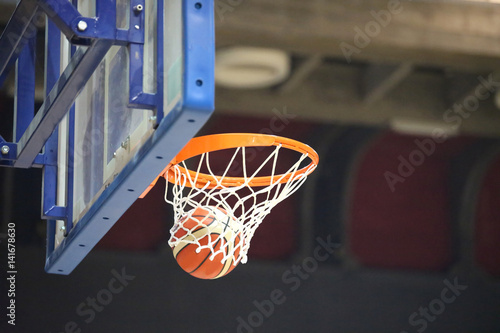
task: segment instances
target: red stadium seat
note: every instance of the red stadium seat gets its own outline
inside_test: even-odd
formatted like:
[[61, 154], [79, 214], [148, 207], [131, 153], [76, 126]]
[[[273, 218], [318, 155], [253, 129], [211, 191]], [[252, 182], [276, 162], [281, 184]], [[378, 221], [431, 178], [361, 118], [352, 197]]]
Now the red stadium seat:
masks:
[[376, 139], [359, 161], [352, 183], [350, 204], [348, 208], [348, 223], [347, 228], [350, 250], [355, 259], [361, 263], [368, 266], [407, 269], [434, 270], [443, 270], [452, 262], [452, 222], [449, 198], [449, 179], [450, 159], [463, 149], [468, 139], [451, 139], [441, 143], [431, 143], [431, 139], [388, 133]]

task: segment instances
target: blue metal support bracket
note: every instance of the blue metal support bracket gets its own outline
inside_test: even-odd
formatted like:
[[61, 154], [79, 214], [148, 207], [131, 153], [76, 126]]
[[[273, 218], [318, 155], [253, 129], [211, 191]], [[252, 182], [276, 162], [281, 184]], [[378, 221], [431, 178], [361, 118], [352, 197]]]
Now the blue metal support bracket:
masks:
[[[129, 106], [144, 109], [154, 109], [158, 105], [157, 100], [159, 93], [163, 88], [161, 85], [157, 84], [156, 87], [157, 93], [147, 93], [143, 91], [144, 81], [144, 65], [142, 60], [144, 56], [144, 43], [146, 39], [146, 31], [148, 27], [145, 26], [144, 13], [143, 11], [136, 13], [133, 8], [139, 5], [144, 6], [144, 0], [129, 4], [131, 5], [131, 13], [130, 24], [134, 26], [136, 33], [140, 35], [142, 42], [133, 44], [130, 45], [130, 54], [136, 55], [130, 59], [129, 83], [130, 81], [129, 92]], [[163, 4], [161, 1], [157, 3], [158, 8], [157, 23], [157, 34], [158, 32], [157, 44], [162, 35], [158, 34], [163, 32]], [[137, 30], [135, 27], [140, 27]], [[158, 75], [156, 79], [158, 81]]]
[[38, 0], [39, 5], [67, 38], [74, 44], [87, 45], [90, 39], [103, 39], [114, 40], [116, 44], [137, 43], [142, 43], [143, 39], [140, 33], [136, 32], [135, 26], [138, 24], [134, 23], [132, 28], [128, 29], [116, 29], [116, 5], [115, 1], [97, 1], [97, 11], [101, 19], [95, 17], [91, 18], [82, 16], [74, 6], [67, 0]]
[[[57, 205], [57, 185], [58, 139], [59, 135], [57, 127], [45, 144], [45, 165], [43, 170], [42, 199], [42, 218], [47, 220], [47, 235], [54, 234], [55, 224], [55, 220], [67, 220], [67, 212], [66, 207], [61, 207]], [[60, 49], [61, 39], [61, 34], [54, 22], [48, 20], [46, 27], [46, 38], [47, 44], [45, 70], [45, 86], [49, 92], [57, 82], [60, 73], [61, 55]], [[50, 254], [53, 248], [53, 244], [48, 236], [47, 248]]]
[[96, 19], [87, 18], [83, 18], [76, 8], [72, 5], [70, 1], [64, 0], [37, 0], [39, 5], [47, 15], [47, 16], [70, 41], [76, 40], [82, 37], [78, 28], [78, 22], [83, 19], [89, 27], [95, 25]]
[[48, 219], [63, 220], [67, 219], [67, 208], [65, 207], [57, 206], [53, 206], [48, 209], [43, 211], [42, 216], [43, 219]]
[[16, 66], [16, 77], [14, 113], [14, 132], [13, 134], [14, 142], [18, 142], [23, 134], [29, 126], [34, 117], [35, 109], [35, 81], [36, 35], [30, 39], [19, 56]]
[[148, 109], [152, 109], [156, 107], [157, 103], [157, 94], [147, 93], [143, 92], [143, 84], [144, 68], [142, 61], [136, 60], [143, 58], [143, 45], [130, 45], [130, 53], [137, 55], [137, 59], [131, 59], [130, 64], [130, 76], [129, 80], [130, 84], [129, 93], [130, 93], [129, 102], [129, 107], [134, 107]]
[[15, 159], [17, 155], [17, 145], [14, 143], [7, 142], [4, 138], [0, 136], [0, 166], [12, 166]]
[[[97, 11], [98, 17], [90, 18], [82, 16], [69, 0], [20, 0], [13, 15], [0, 39], [0, 85], [7, 76], [9, 71], [17, 59], [22, 62], [23, 70], [23, 86], [29, 86], [35, 73], [30, 63], [30, 54], [34, 49], [30, 51], [24, 51], [25, 57], [19, 57], [28, 40], [32, 39], [36, 34], [36, 28], [33, 22], [34, 18], [43, 11], [49, 19], [73, 44], [90, 45], [86, 53], [79, 49], [77, 52], [29, 126], [24, 122], [30, 117], [32, 106], [28, 105], [33, 101], [34, 96], [28, 96], [19, 103], [22, 110], [16, 116], [16, 120], [20, 121], [16, 134], [17, 148], [10, 151], [17, 151], [17, 156], [11, 160], [11, 153], [6, 156], [0, 156], [0, 165], [7, 165], [22, 168], [27, 168], [45, 161], [39, 154], [44, 144], [59, 122], [68, 111], [78, 94], [112, 45], [124, 45], [129, 44], [133, 47], [141, 47], [144, 42], [144, 13], [132, 10], [137, 4], [131, 4], [130, 25], [129, 29], [116, 29], [116, 1], [97, 1]], [[156, 101], [156, 95], [134, 91], [131, 100], [132, 104], [142, 105], [143, 107], [152, 108]], [[144, 0], [138, 0], [138, 4], [144, 6]], [[103, 16], [107, 19], [97, 19]]]
[[[14, 167], [14, 161], [15, 161], [17, 157], [17, 143], [8, 142], [0, 136], [0, 148], [3, 150], [0, 153], [0, 166]], [[44, 154], [38, 154], [35, 158], [34, 162], [32, 166], [38, 168], [42, 167], [46, 165], [51, 165], [55, 164], [51, 161], [47, 160], [47, 156]]]

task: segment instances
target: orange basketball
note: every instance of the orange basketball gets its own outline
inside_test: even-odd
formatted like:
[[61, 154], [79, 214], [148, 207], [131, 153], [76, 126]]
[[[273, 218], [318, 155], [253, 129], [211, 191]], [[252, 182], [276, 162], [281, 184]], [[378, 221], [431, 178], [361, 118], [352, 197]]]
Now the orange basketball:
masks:
[[[222, 277], [232, 271], [237, 264], [233, 260], [239, 256], [241, 245], [241, 235], [240, 228], [237, 222], [228, 215], [223, 209], [211, 206], [207, 206], [194, 209], [185, 214], [176, 225], [172, 235], [174, 242], [172, 247], [174, 256], [182, 269], [193, 276], [202, 279], [214, 279]], [[230, 255], [225, 261], [226, 256], [234, 251], [234, 256]]]

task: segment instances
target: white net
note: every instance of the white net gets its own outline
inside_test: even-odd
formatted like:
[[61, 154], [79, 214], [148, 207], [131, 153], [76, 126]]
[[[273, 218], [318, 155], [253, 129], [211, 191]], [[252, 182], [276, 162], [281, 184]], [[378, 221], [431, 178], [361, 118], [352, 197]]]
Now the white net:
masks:
[[[280, 152], [288, 150], [279, 145], [270, 148], [271, 151], [262, 163], [252, 168], [248, 156], [252, 148], [239, 147], [234, 150], [228, 164], [218, 172], [213, 172], [211, 153], [203, 153], [192, 172], [188, 172], [187, 160], [172, 167], [175, 183], [166, 185], [165, 200], [173, 206], [176, 221], [170, 232], [169, 245], [173, 248], [180, 244], [196, 244], [198, 253], [204, 249], [210, 249], [212, 253], [210, 260], [220, 260], [225, 264], [229, 259], [234, 265], [247, 262], [247, 255], [253, 235], [266, 216], [271, 212], [272, 208], [295, 192], [306, 180], [307, 176], [317, 167], [312, 162], [304, 173], [302, 168], [309, 159], [308, 153], [302, 153], [293, 165], [285, 167], [286, 172], [280, 173], [278, 169]], [[252, 182], [258, 178], [268, 180], [267, 185], [256, 187]], [[241, 175], [236, 178], [232, 174], [237, 168]], [[167, 187], [172, 187], [172, 195], [170, 200]], [[201, 174], [205, 175], [204, 181], [200, 183]], [[262, 173], [267, 173], [267, 177], [261, 177]], [[227, 185], [229, 178], [233, 185]], [[216, 159], [216, 164], [220, 164], [220, 159]]]

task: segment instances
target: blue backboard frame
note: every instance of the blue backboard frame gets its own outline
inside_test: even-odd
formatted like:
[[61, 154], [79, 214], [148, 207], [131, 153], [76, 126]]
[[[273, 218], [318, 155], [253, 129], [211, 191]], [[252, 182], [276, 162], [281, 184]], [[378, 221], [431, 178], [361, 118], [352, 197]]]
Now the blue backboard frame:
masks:
[[[76, 6], [65, 0], [38, 0], [34, 6], [32, 1], [23, 0], [18, 5], [18, 11], [24, 15], [31, 11], [44, 11], [48, 17], [46, 28], [49, 44], [47, 48], [46, 81], [47, 98], [35, 118], [31, 98], [19, 100], [16, 113], [18, 132], [14, 142], [7, 142], [0, 137], [0, 144], [10, 147], [9, 153], [0, 156], [0, 165], [19, 167], [43, 167], [44, 176], [42, 217], [48, 220], [47, 229], [47, 255], [45, 269], [48, 273], [68, 275], [76, 267], [181, 149], [196, 133], [210, 117], [214, 108], [214, 57], [215, 51], [213, 9], [213, 0], [175, 0], [182, 2], [183, 30], [183, 97], [167, 115], [163, 118], [163, 75], [157, 74], [157, 93], [142, 92], [142, 82], [130, 80], [129, 105], [155, 110], [157, 126], [152, 136], [142, 144], [133, 157], [100, 195], [77, 224], [73, 225], [71, 168], [72, 152], [71, 145], [74, 140], [74, 129], [71, 125], [74, 120], [74, 100], [112, 45], [127, 45], [136, 54], [140, 54], [139, 60], [130, 59], [131, 77], [143, 70], [144, 15], [137, 11], [137, 5], [145, 5], [145, 0], [131, 1], [130, 29], [116, 29], [116, 22], [109, 20], [105, 25], [98, 17], [90, 18], [80, 15]], [[69, 120], [68, 183], [66, 205], [56, 205], [58, 162], [58, 135], [57, 126], [67, 113]], [[16, 58], [24, 73], [32, 64], [34, 42], [20, 38], [13, 51], [8, 57], [0, 57], [1, 77], [5, 77], [5, 73], [12, 65], [12, 60]], [[60, 39], [65, 36], [75, 45], [88, 45], [86, 52], [74, 49], [72, 60], [66, 70], [60, 75]], [[163, 35], [163, 17], [158, 14], [158, 72], [163, 71], [163, 49], [169, 45]], [[116, 17], [116, 1], [101, 1], [96, 16]], [[66, 235], [59, 245], [55, 245], [56, 220], [65, 221]], [[18, 76], [18, 85], [30, 92], [34, 81], [34, 67], [33, 74]], [[78, 25], [82, 20], [90, 28], [80, 32]], [[17, 17], [9, 29], [18, 31], [17, 22], [23, 22]], [[157, 1], [158, 13], [162, 13], [164, 1]], [[0, 46], [6, 39], [2, 36]], [[44, 143], [44, 151], [39, 152]]]

